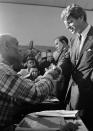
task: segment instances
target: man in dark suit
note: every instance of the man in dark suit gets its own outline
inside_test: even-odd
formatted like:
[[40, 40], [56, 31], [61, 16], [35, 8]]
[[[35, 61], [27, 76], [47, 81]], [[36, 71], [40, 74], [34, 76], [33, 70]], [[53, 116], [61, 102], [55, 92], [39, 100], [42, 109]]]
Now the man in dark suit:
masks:
[[55, 54], [54, 59], [55, 57], [55, 64], [56, 66], [60, 66], [62, 69], [64, 76], [65, 79], [64, 80], [62, 75], [62, 77], [58, 83], [57, 82], [57, 87], [55, 93], [56, 93], [56, 97], [62, 102], [62, 108], [65, 108], [65, 104], [64, 101], [67, 90], [70, 77], [70, 73], [71, 71], [69, 70], [71, 63], [70, 64], [69, 53], [69, 42], [67, 37], [62, 35], [63, 36], [60, 36], [56, 37], [54, 42], [55, 44], [56, 51], [54, 52]]
[[62, 11], [61, 17], [64, 21], [66, 28], [74, 34], [76, 34], [76, 37], [72, 46], [71, 45], [70, 53], [70, 57], [72, 65], [71, 72], [71, 77], [68, 88], [66, 96], [67, 108], [68, 109], [73, 110], [77, 109], [79, 110], [83, 110], [83, 113], [82, 118], [85, 124], [88, 128], [88, 129], [93, 130], [93, 125], [92, 121], [93, 117], [93, 79], [92, 75], [93, 69], [93, 27], [87, 23], [87, 16], [85, 10], [81, 7], [77, 5], [72, 4], [72, 5], [67, 7], [67, 8]]

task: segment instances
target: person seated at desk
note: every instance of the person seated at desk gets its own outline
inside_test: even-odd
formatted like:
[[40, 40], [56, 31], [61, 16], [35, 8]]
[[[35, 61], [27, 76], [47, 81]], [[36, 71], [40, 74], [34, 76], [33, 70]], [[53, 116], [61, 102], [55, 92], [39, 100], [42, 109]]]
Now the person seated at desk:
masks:
[[35, 81], [35, 80], [39, 75], [39, 71], [37, 67], [35, 66], [34, 66], [30, 68], [29, 74], [28, 74], [24, 77], [27, 79], [31, 79], [29, 80]]
[[[46, 99], [56, 85], [59, 80], [62, 73], [61, 69], [59, 68], [52, 69], [45, 73], [41, 80], [40, 80], [37, 82], [33, 83], [29, 80], [25, 79], [21, 77], [14, 71], [12, 67], [16, 64], [20, 64], [21, 60], [21, 58], [19, 54], [18, 45], [18, 40], [14, 37], [10, 35], [6, 34], [0, 36], [0, 131], [11, 131], [10, 126], [11, 126], [16, 122], [15, 117], [16, 115], [16, 118], [19, 110], [21, 114], [21, 109], [23, 109], [27, 102], [29, 105], [32, 103], [37, 103], [41, 102], [45, 99]], [[28, 107], [32, 108], [30, 106]], [[54, 77], [55, 76], [57, 77]], [[26, 110], [25, 111], [26, 113]]]
[[30, 69], [35, 66], [36, 66], [37, 63], [36, 62], [35, 58], [29, 57], [28, 57], [26, 62], [27, 64], [26, 63], [27, 67], [26, 69], [22, 69], [17, 73], [18, 75], [23, 77], [24, 78], [28, 75], [30, 74]]

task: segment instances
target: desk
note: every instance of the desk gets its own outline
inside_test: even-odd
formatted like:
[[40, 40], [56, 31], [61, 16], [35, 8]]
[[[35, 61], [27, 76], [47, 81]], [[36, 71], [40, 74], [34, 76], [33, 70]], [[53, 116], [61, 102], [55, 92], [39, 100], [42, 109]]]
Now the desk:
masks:
[[42, 117], [38, 116], [34, 113], [30, 113], [32, 114], [28, 114], [19, 124], [18, 127], [16, 127], [15, 131], [59, 131], [60, 126], [60, 122], [64, 124], [65, 122], [64, 123], [64, 118], [60, 117]]
[[62, 106], [63, 108], [63, 104], [59, 101], [57, 100], [59, 99], [54, 99], [56, 98], [50, 100], [48, 99], [47, 99], [41, 103], [32, 104], [30, 103], [24, 103], [23, 106], [20, 106], [18, 112], [15, 116], [14, 118], [16, 119], [16, 123], [19, 123], [26, 115], [30, 113], [42, 111], [47, 110], [56, 110], [63, 109]]

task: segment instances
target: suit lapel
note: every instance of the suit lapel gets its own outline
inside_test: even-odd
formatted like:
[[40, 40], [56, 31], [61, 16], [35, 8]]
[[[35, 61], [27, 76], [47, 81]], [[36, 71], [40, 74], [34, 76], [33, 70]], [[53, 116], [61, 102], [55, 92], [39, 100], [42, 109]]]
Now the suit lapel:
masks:
[[79, 56], [77, 64], [78, 64], [78, 63], [80, 60], [80, 59], [82, 56], [84, 52], [85, 51], [89, 48], [91, 44], [91, 40], [93, 40], [93, 27], [91, 27], [84, 42], [84, 43]]
[[59, 52], [56, 60], [56, 64], [57, 64], [59, 60], [61, 55], [62, 55], [62, 51], [61, 49], [60, 54]]

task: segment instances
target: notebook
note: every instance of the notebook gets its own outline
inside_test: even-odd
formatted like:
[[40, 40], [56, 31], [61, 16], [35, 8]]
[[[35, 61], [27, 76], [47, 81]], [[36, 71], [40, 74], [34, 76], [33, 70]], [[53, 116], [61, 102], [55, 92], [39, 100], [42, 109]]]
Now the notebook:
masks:
[[78, 110], [68, 111], [70, 110], [51, 110], [47, 111], [49, 110], [45, 111], [37, 112], [35, 114], [39, 116], [43, 116], [54, 117], [68, 117], [71, 118], [69, 117], [74, 118], [77, 116]]

